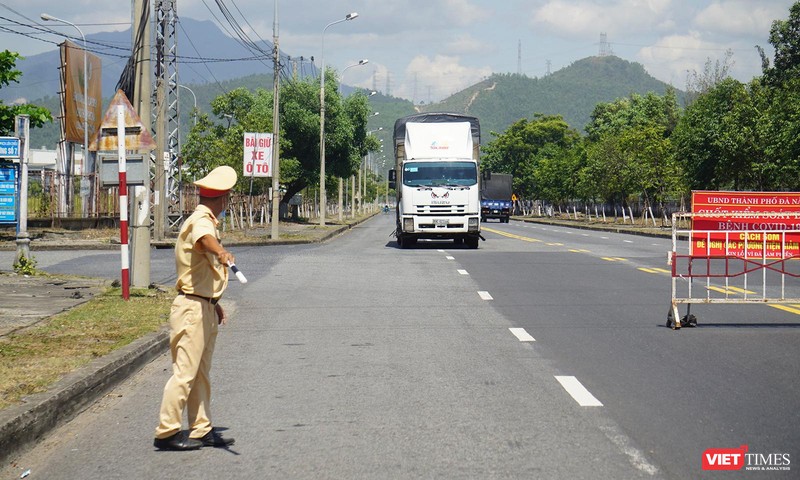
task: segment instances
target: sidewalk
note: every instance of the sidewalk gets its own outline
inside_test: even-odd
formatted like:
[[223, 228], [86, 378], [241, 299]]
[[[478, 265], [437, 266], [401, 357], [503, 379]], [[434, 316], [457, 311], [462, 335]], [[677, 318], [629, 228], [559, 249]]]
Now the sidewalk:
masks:
[[[166, 324], [161, 331], [144, 337], [65, 376], [45, 392], [26, 397], [21, 404], [0, 410], [0, 465], [39, 441], [52, 430], [69, 421], [99, 398], [168, 348], [168, 331]], [[23, 330], [59, 313], [91, 300], [111, 285], [109, 281], [99, 279], [48, 275], [26, 276], [13, 273], [7, 265], [2, 265], [0, 270], [0, 341], [11, 333]], [[228, 246], [279, 245], [325, 242], [369, 218], [369, 216], [356, 219], [349, 219], [341, 224], [329, 224], [324, 227], [308, 223], [281, 223], [277, 240], [269, 239], [270, 227], [260, 227], [241, 232], [222, 232], [223, 243]], [[31, 232], [30, 252], [50, 250], [100, 250], [119, 249], [119, 232], [111, 229], [88, 232], [47, 229]], [[0, 250], [12, 251], [16, 249], [13, 231], [0, 231]], [[151, 242], [151, 248], [174, 248], [174, 238], [159, 242]]]

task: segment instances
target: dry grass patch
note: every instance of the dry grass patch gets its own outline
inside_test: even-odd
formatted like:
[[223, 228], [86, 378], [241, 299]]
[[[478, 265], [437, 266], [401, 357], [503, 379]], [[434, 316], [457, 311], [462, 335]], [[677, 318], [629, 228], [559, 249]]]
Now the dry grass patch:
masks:
[[88, 302], [53, 317], [40, 325], [0, 339], [0, 409], [19, 403], [23, 396], [46, 391], [48, 387], [66, 374], [147, 334], [156, 331], [167, 322], [173, 294], [154, 290], [132, 290], [130, 300], [126, 302], [121, 297], [120, 288], [110, 289]]

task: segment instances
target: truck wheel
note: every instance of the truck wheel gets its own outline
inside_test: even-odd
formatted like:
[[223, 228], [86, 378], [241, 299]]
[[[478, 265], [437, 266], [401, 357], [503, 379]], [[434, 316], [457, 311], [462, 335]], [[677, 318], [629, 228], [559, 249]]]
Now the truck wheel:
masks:
[[477, 237], [469, 237], [465, 239], [466, 245], [471, 249], [477, 249], [479, 244], [479, 238]]

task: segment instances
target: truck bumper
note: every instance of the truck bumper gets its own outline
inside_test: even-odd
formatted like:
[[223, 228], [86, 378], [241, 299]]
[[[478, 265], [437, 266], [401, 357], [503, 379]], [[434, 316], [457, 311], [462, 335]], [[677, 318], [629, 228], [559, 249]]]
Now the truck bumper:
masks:
[[400, 230], [403, 234], [413, 236], [417, 238], [427, 238], [431, 239], [444, 238], [463, 238], [467, 236], [472, 236], [480, 234], [480, 215], [467, 215], [465, 216], [452, 217], [444, 216], [405, 216], [401, 218]]

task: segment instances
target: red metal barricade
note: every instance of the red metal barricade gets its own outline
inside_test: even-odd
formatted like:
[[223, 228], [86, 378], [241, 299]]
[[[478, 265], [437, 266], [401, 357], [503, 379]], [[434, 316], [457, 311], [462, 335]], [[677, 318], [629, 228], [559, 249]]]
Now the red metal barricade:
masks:
[[[696, 318], [691, 313], [691, 304], [800, 304], [800, 212], [707, 213], [675, 213], [672, 219], [672, 247], [668, 261], [671, 266], [671, 306], [666, 325], [674, 329], [696, 325]], [[679, 304], [687, 304], [687, 315], [680, 317], [678, 311]], [[704, 279], [699, 289], [695, 279]]]

